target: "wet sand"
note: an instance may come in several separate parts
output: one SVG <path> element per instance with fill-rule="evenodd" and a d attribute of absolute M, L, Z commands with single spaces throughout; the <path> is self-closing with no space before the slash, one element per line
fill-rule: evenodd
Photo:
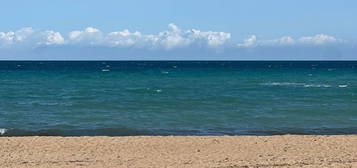
<path fill-rule="evenodd" d="M 169 136 L 165 137 L 155 136 L 113 137 L 0 137 L 0 167 L 9 167 L 24 168 L 33 167 L 40 168 L 44 167 L 48 168 L 59 167 L 63 168 L 76 167 L 131 167 L 135 168 L 142 167 L 215 167 L 222 168 L 275 167 L 307 167 L 311 168 L 320 167 L 334 167 L 338 168 L 357 167 L 357 135 L 323 136 L 283 135 L 285 136 Z"/>

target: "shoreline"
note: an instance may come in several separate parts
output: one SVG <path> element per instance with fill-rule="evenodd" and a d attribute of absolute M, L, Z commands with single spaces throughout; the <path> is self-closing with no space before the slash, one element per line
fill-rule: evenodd
<path fill-rule="evenodd" d="M 0 137 L 0 159 L 1 167 L 112 167 L 220 167 L 224 168 L 263 167 L 357 167 L 357 135 L 276 135 L 272 136 L 159 136 L 99 137 Z"/>

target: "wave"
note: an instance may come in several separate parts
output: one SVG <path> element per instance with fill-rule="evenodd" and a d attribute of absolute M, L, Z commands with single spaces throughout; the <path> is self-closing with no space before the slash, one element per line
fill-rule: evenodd
<path fill-rule="evenodd" d="M 263 83 L 260 85 L 269 86 L 290 86 L 297 87 L 314 88 L 327 88 L 334 87 L 333 85 L 327 84 L 314 84 L 302 83 L 286 82 L 271 82 L 267 83 Z M 336 87 L 343 88 L 345 88 L 349 86 L 350 85 L 342 84 L 338 84 L 340 85 L 336 85 Z"/>
<path fill-rule="evenodd" d="M 111 128 L 89 129 L 83 129 L 71 130 L 49 129 L 37 130 L 15 129 L 0 129 L 0 136 L 12 137 L 15 136 L 130 136 L 145 135 L 149 135 L 149 133 L 145 131 L 138 130 L 124 127 L 120 127 L 118 128 Z"/>
<path fill-rule="evenodd" d="M 0 136 L 5 134 L 7 131 L 7 129 L 4 129 L 0 128 Z"/>
<path fill-rule="evenodd" d="M 196 129 L 188 130 L 174 129 L 176 130 L 168 129 L 156 129 L 147 131 L 141 130 L 136 130 L 123 127 L 121 128 L 115 128 L 93 129 L 64 130 L 57 130 L 53 129 L 33 131 L 21 129 L 0 129 L 0 137 L 6 137 L 29 136 L 62 136 L 66 137 L 71 136 L 121 136 L 160 136 L 217 136 L 228 135 L 232 136 L 237 135 L 251 135 L 258 136 L 281 135 L 291 134 L 296 135 L 348 135 L 357 134 L 357 128 L 281 128 L 259 129 L 247 129 L 249 130 L 241 129 L 210 129 L 204 130 Z"/>
<path fill-rule="evenodd" d="M 327 88 L 331 87 L 331 85 L 325 84 L 305 84 L 304 87 L 314 87 L 318 88 L 322 87 Z"/>
<path fill-rule="evenodd" d="M 347 85 L 338 85 L 338 87 L 343 88 L 345 88 L 349 86 Z"/>
<path fill-rule="evenodd" d="M 263 83 L 260 85 L 271 86 L 302 86 L 306 84 L 304 83 L 297 83 L 283 82 L 270 82 L 268 83 Z"/>

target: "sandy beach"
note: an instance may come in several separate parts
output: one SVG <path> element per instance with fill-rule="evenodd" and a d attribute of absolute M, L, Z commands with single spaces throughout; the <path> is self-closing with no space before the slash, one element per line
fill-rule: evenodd
<path fill-rule="evenodd" d="M 357 135 L 325 136 L 283 135 L 285 136 L 171 136 L 163 137 L 159 136 L 117 137 L 4 137 L 0 138 L 0 167 L 14 167 L 18 168 L 25 167 L 115 167 L 208 167 L 237 168 L 260 167 L 357 167 Z"/>

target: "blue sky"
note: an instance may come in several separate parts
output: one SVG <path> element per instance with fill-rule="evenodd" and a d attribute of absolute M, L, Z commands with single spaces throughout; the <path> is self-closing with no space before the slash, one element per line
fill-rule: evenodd
<path fill-rule="evenodd" d="M 356 19 L 357 15 L 357 0 L 271 0 L 267 1 L 259 0 L 233 0 L 211 1 L 197 0 L 193 1 L 185 0 L 156 0 L 152 1 L 140 0 L 121 1 L 115 0 L 92 1 L 86 0 L 36 0 L 32 1 L 8 0 L 2 0 L 0 8 L 0 15 L 4 17 L 0 23 L 0 59 L 224 59 L 357 59 L 356 53 L 357 25 Z M 88 49 L 92 51 L 87 55 L 80 54 L 82 49 Z M 327 50 L 331 53 L 339 53 L 334 57 L 330 55 L 325 57 Z M 307 51 L 299 55 L 295 52 Z M 108 53 L 103 57 L 103 53 Z"/>

